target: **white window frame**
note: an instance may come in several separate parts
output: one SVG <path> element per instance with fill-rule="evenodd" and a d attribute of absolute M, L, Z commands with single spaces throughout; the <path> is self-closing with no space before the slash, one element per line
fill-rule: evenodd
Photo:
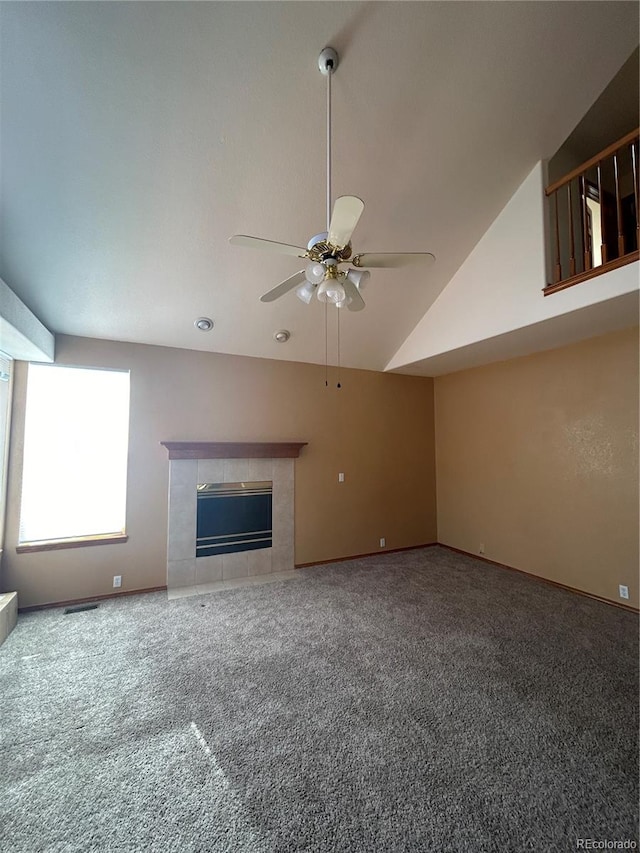
<path fill-rule="evenodd" d="M 130 399 L 130 371 L 124 370 L 54 364 L 30 363 L 28 368 L 24 435 L 22 487 L 18 552 L 82 546 L 126 541 L 126 510 Z M 56 376 L 53 382 L 46 377 L 49 371 Z M 126 384 L 118 377 L 126 377 Z"/>

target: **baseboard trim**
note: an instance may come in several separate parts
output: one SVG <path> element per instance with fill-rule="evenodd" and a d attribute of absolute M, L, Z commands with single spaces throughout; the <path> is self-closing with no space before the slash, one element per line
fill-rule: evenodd
<path fill-rule="evenodd" d="M 521 574 L 532 579 L 564 590 L 635 614 L 640 616 L 640 610 L 630 605 L 626 605 L 544 577 L 488 558 L 471 552 L 438 542 L 431 542 L 423 544 L 335 558 L 328 560 L 294 564 L 294 568 L 298 569 L 349 561 L 393 553 L 397 553 L 434 547 L 441 547 L 503 569 Z M 66 600 L 18 608 L 18 612 L 22 613 L 110 599 L 126 596 L 166 591 L 167 585 L 148 588 L 129 590 L 89 597 Z"/>
<path fill-rule="evenodd" d="M 417 545 L 391 549 L 387 548 L 374 552 L 334 558 L 328 560 L 316 561 L 305 563 L 298 563 L 294 564 L 294 569 L 299 569 L 316 566 L 348 561 L 394 553 L 403 552 L 436 546 L 440 543 L 434 542 Z"/>
<path fill-rule="evenodd" d="M 78 604 L 86 603 L 122 597 L 163 591 L 167 591 L 167 585 L 141 589 L 125 590 L 118 592 L 83 598 L 79 598 L 17 608 L 19 613 L 23 613 Z"/>
<path fill-rule="evenodd" d="M 604 603 L 635 614 L 640 614 L 640 610 L 630 605 L 626 605 L 588 592 L 559 582 L 554 581 L 539 575 L 498 562 L 477 554 L 442 543 L 437 543 L 442 547 L 454 552 L 465 555 L 497 567 L 521 574 L 540 582 Z"/>

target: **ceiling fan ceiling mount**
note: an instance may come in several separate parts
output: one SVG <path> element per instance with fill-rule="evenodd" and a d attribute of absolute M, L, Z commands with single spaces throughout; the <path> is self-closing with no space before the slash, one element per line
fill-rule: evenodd
<path fill-rule="evenodd" d="M 339 57 L 337 52 L 331 47 L 325 47 L 321 52 L 318 58 L 318 64 L 320 72 L 324 75 L 330 75 L 334 73 L 338 66 L 339 62 Z"/>
<path fill-rule="evenodd" d="M 436 260 L 431 253 L 368 253 L 355 255 L 351 262 L 356 269 L 341 271 L 338 264 L 348 262 L 352 255 L 351 237 L 364 210 L 364 203 L 359 197 L 345 195 L 338 197 L 332 207 L 331 188 L 332 141 L 331 126 L 331 78 L 339 65 L 339 56 L 332 47 L 324 47 L 318 58 L 318 68 L 327 79 L 327 231 L 312 237 L 305 248 L 244 235 L 235 235 L 229 239 L 232 245 L 261 249 L 299 257 L 308 261 L 307 268 L 296 273 L 263 295 L 260 301 L 271 302 L 294 289 L 302 301 L 309 304 L 314 293 L 320 301 L 330 302 L 339 308 L 345 306 L 351 311 L 360 311 L 366 306 L 360 292 L 370 274 L 362 268 L 388 268 L 430 263 Z"/>

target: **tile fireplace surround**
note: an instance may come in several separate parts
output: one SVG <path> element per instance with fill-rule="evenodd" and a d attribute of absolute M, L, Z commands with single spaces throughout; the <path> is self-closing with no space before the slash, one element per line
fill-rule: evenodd
<path fill-rule="evenodd" d="M 167 584 L 168 590 L 292 570 L 294 566 L 294 460 L 306 443 L 166 442 L 160 443 L 168 449 L 170 464 L 167 565 Z M 268 480 L 273 482 L 272 511 L 272 548 L 195 558 L 196 535 L 197 483 L 255 482 Z"/>

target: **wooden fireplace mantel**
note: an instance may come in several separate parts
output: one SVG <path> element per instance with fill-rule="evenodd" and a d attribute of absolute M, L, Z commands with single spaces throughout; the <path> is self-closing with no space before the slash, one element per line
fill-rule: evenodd
<path fill-rule="evenodd" d="M 273 442 L 269 443 L 257 442 L 219 442 L 163 441 L 159 443 L 167 448 L 169 459 L 199 459 L 262 458 L 298 458 L 301 448 L 307 445 L 307 442 Z"/>

